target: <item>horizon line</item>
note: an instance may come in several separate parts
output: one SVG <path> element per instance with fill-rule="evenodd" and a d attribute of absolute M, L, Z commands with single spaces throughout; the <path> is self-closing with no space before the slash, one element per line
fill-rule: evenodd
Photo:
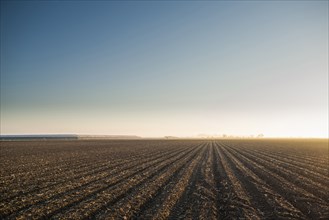
<path fill-rule="evenodd" d="M 82 138 L 119 138 L 121 137 L 141 139 L 158 139 L 156 138 L 165 139 L 235 139 L 239 138 L 252 139 L 329 139 L 329 136 L 325 137 L 321 136 L 271 136 L 261 135 L 263 136 L 255 135 L 229 135 L 223 134 L 221 135 L 201 134 L 186 136 L 169 135 L 153 136 L 144 136 L 133 134 L 87 134 L 65 133 L 49 133 L 45 134 L 39 133 L 22 133 L 18 134 L 0 134 L 0 138 L 3 137 L 13 137 L 11 138 L 20 137 L 38 137 L 42 138 L 51 137 L 60 137 L 62 136 Z"/>

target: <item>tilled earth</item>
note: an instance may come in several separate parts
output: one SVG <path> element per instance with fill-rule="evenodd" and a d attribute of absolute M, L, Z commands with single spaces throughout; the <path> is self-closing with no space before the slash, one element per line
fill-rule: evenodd
<path fill-rule="evenodd" d="M 329 173 L 328 140 L 288 139 L 230 140 L 100 140 L 44 141 L 0 141 L 0 219 L 329 219 Z"/>

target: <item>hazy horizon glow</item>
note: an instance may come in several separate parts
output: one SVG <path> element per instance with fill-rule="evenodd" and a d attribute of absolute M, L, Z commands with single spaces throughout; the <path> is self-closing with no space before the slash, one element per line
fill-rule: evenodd
<path fill-rule="evenodd" d="M 172 136 L 191 136 L 201 134 L 221 134 L 247 136 L 263 133 L 267 137 L 328 137 L 328 1 L 266 1 L 232 1 L 205 1 L 128 2 L 86 1 L 81 2 L 1 1 L 1 134 L 118 134 L 137 135 L 147 137 Z"/>

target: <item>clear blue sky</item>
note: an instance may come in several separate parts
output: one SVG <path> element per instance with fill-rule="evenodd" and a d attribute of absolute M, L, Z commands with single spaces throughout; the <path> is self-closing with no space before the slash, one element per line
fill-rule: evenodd
<path fill-rule="evenodd" d="M 328 1 L 245 1 L 196 2 L 174 1 L 159 2 L 57 1 L 1 1 L 1 134 L 69 133 L 88 134 L 134 134 L 144 136 L 157 136 L 168 135 L 189 136 L 201 133 L 245 135 L 263 133 L 267 136 L 303 136 L 328 137 Z"/>

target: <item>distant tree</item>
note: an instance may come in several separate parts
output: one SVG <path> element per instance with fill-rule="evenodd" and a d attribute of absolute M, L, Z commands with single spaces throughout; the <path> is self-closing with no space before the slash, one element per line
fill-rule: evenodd
<path fill-rule="evenodd" d="M 264 134 L 260 134 L 256 137 L 259 138 L 263 138 L 264 136 Z"/>

